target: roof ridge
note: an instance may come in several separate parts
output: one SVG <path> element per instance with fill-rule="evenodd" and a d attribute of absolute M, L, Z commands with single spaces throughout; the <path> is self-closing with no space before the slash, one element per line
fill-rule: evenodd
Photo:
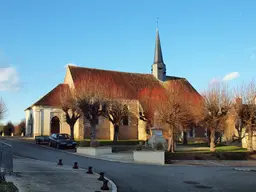
<path fill-rule="evenodd" d="M 67 67 L 74 68 L 78 68 L 87 69 L 91 69 L 101 71 L 115 72 L 122 73 L 130 74 L 143 75 L 153 75 L 150 73 L 143 73 L 129 72 L 121 71 L 113 70 L 101 69 L 88 67 L 76 66 L 69 66 Z"/>
<path fill-rule="evenodd" d="M 51 93 L 60 86 L 63 85 L 69 85 L 64 83 L 60 83 L 58 84 L 52 89 L 47 93 L 39 98 L 40 99 L 35 100 L 37 101 L 32 104 L 32 105 L 25 109 L 25 111 L 33 107 L 34 106 L 40 101 Z"/>

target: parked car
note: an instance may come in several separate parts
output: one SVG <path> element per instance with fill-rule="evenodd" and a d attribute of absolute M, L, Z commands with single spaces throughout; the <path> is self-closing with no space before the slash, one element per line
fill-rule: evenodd
<path fill-rule="evenodd" d="M 62 148 L 76 148 L 77 143 L 72 139 L 71 139 L 69 135 L 64 133 L 65 134 L 52 134 L 49 138 L 49 146 L 53 146 L 59 149 Z"/>
<path fill-rule="evenodd" d="M 44 135 L 40 136 L 35 136 L 35 142 L 38 144 L 45 143 L 49 143 L 49 136 L 45 136 Z"/>

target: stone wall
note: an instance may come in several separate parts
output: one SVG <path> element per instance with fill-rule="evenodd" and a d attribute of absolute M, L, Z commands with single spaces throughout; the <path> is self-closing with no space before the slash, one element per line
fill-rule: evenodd
<path fill-rule="evenodd" d="M 127 125 L 122 125 L 122 122 L 119 128 L 119 139 L 121 140 L 134 139 L 138 139 L 138 118 L 135 113 L 137 109 L 137 105 L 138 103 L 134 101 L 126 101 L 126 103 L 128 106 L 128 108 L 131 113 L 128 117 L 129 117 L 129 124 Z M 112 123 L 107 119 L 103 117 L 99 117 L 99 123 L 96 127 L 96 139 L 113 140 L 114 129 Z M 84 134 L 86 139 L 89 139 L 90 137 L 90 125 L 87 119 L 86 121 L 85 128 L 85 132 Z"/>

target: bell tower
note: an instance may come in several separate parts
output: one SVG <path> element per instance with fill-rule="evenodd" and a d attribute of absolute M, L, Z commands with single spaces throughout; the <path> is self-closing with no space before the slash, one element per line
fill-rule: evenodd
<path fill-rule="evenodd" d="M 162 53 L 160 40 L 159 31 L 157 28 L 156 35 L 155 49 L 154 58 L 154 62 L 151 69 L 152 74 L 159 80 L 161 81 L 165 81 L 166 79 L 166 65 L 164 63 Z"/>

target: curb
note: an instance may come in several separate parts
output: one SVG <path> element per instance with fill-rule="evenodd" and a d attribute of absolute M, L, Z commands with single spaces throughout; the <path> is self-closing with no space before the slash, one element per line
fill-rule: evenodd
<path fill-rule="evenodd" d="M 49 149 L 60 152 L 62 152 L 75 155 L 80 156 L 82 155 L 77 155 L 76 153 L 72 153 L 67 151 L 63 151 L 56 149 L 45 146 L 40 145 L 36 145 L 38 146 Z M 111 184 L 112 192 L 117 192 L 117 187 L 115 183 L 110 179 L 109 178 L 104 176 L 109 182 Z M 34 144 L 33 143 L 27 142 L 20 139 L 19 141 L 30 144 Z M 98 176 L 101 176 L 98 173 L 94 172 L 92 173 Z M 81 170 L 86 170 L 87 172 L 87 169 L 82 168 L 78 168 Z M 13 139 L 6 138 L 4 139 L 11 140 Z M 49 163 L 54 164 L 53 162 L 49 162 Z M 37 161 L 41 161 L 41 160 L 35 160 Z M 15 156 L 17 157 L 18 157 L 20 156 Z M 42 161 L 42 162 L 46 162 L 44 161 Z M 28 159 L 30 158 L 25 158 Z M 14 156 L 16 155 L 12 155 Z"/>
<path fill-rule="evenodd" d="M 251 172 L 256 172 L 256 169 L 244 168 L 234 168 L 234 170 L 238 171 Z"/>
<path fill-rule="evenodd" d="M 104 176 L 105 179 L 108 180 L 111 186 L 111 192 L 117 192 L 117 187 L 115 183 L 110 179 L 109 178 Z M 34 161 L 42 162 L 46 163 L 47 162 L 49 164 L 56 165 L 56 163 L 46 161 L 31 159 Z M 88 171 L 87 169 L 83 168 L 79 168 L 78 170 L 87 171 Z M 93 174 L 99 177 L 101 175 L 95 172 L 93 172 Z M 13 155 L 13 157 L 19 158 L 19 156 Z M 29 158 L 23 158 L 22 156 L 22 159 L 28 159 L 32 160 Z M 76 170 L 72 170 L 72 171 L 76 171 Z"/>

